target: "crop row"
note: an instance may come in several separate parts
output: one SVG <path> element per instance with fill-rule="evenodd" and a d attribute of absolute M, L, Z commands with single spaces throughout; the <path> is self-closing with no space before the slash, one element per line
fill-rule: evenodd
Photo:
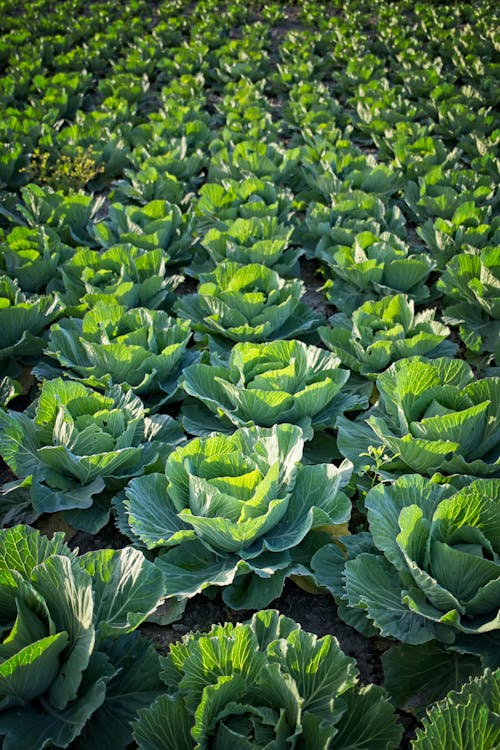
<path fill-rule="evenodd" d="M 500 267 L 496 145 L 498 141 L 496 62 L 491 2 L 455 5 L 371 2 L 280 4 L 146 1 L 30 3 L 20 25 L 14 2 L 0 0 L 1 137 L 0 172 L 0 454 L 6 466 L 0 502 L 0 730 L 4 750 L 126 748 L 133 742 L 142 750 L 262 748 L 391 750 L 402 740 L 393 706 L 425 719 L 411 747 L 496 747 L 500 740 L 500 476 L 499 463 Z M 313 592 L 333 595 L 341 619 L 367 637 L 382 636 L 392 644 L 383 656 L 384 686 L 360 685 L 355 661 L 342 653 L 334 636 L 318 638 L 271 608 L 288 579 Z M 135 629 L 149 618 L 164 624 L 181 618 L 189 598 L 219 593 L 231 610 L 256 610 L 252 620 L 189 634 L 163 658 Z M 124 548 L 76 554 L 58 531 L 50 540 L 39 532 L 48 517 L 57 528 L 94 535 L 114 523 Z M 300 276 L 311 265 L 324 279 L 313 293 Z"/>

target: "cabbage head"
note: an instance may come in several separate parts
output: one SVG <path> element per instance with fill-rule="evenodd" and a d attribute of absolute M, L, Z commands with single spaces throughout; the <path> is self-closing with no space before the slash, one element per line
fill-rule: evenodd
<path fill-rule="evenodd" d="M 204 249 L 204 257 L 196 257 L 192 265 L 193 276 L 214 269 L 218 264 L 227 260 L 243 265 L 250 263 L 258 263 L 274 269 L 281 277 L 290 277 L 299 275 L 298 259 L 303 251 L 299 249 L 288 247 L 292 231 L 287 225 L 279 223 L 274 215 L 265 217 L 238 218 L 232 221 L 227 221 L 219 227 L 213 227 L 206 233 L 201 242 Z"/>
<path fill-rule="evenodd" d="M 178 448 L 167 458 L 164 475 L 157 473 L 133 479 L 125 490 L 124 508 L 131 536 L 138 543 L 157 553 L 156 563 L 165 575 L 167 596 L 190 597 L 213 585 L 224 586 L 223 597 L 232 608 L 258 608 L 266 605 L 281 593 L 285 578 L 291 575 L 309 575 L 308 563 L 311 545 L 325 543 L 336 533 L 335 526 L 345 524 L 350 514 L 350 501 L 340 488 L 349 481 L 352 466 L 346 461 L 339 468 L 325 464 L 306 466 L 300 464 L 304 443 L 301 429 L 288 423 L 267 429 L 255 427 L 243 428 L 228 436 L 219 434 L 191 440 L 186 446 Z"/>
<path fill-rule="evenodd" d="M 73 254 L 73 249 L 60 241 L 58 236 L 53 230 L 43 227 L 23 227 L 15 227 L 0 244 L 0 267 L 5 269 L 6 274 L 17 281 L 23 292 L 43 294 L 51 288 L 55 277 L 57 277 L 59 266 Z"/>
<path fill-rule="evenodd" d="M 333 426 L 337 416 L 345 411 L 366 406 L 366 399 L 342 390 L 349 377 L 349 371 L 339 368 L 340 360 L 332 354 L 316 347 L 293 340 L 264 343 L 238 343 L 231 350 L 227 367 L 205 364 L 193 364 L 184 371 L 182 386 L 193 399 L 183 407 L 183 423 L 186 430 L 195 435 L 207 434 L 213 430 L 233 431 L 237 427 L 256 425 L 266 427 L 285 422 L 300 425 L 307 439 L 312 438 L 314 430 Z"/>
<path fill-rule="evenodd" d="M 73 308 L 79 316 L 100 301 L 112 300 L 129 309 L 137 307 L 146 307 L 150 309 L 168 308 L 173 300 L 173 292 L 184 277 L 177 275 L 168 275 L 166 266 L 169 255 L 159 247 L 148 250 L 137 247 L 131 244 L 116 244 L 101 252 L 88 249 L 79 249 L 61 268 L 62 281 L 61 290 L 66 306 Z"/>
<path fill-rule="evenodd" d="M 500 618 L 500 480 L 478 479 L 459 490 L 448 484 L 440 484 L 417 475 L 405 475 L 389 485 L 377 485 L 367 495 L 365 500 L 370 532 L 342 538 L 348 560 L 336 545 L 329 545 L 318 552 L 312 562 L 319 583 L 328 587 L 344 606 L 340 610 L 343 617 L 367 634 L 378 632 L 383 636 L 396 638 L 407 644 L 417 645 L 436 640 L 453 649 L 479 655 L 489 666 L 499 666 Z"/>
<path fill-rule="evenodd" d="M 157 410 L 162 404 L 176 396 L 182 371 L 197 358 L 195 354 L 185 351 L 192 333 L 188 324 L 171 318 L 165 311 L 140 308 L 127 311 L 124 307 L 110 301 L 100 301 L 80 319 L 66 318 L 51 327 L 46 353 L 57 361 L 65 370 L 64 375 L 100 390 L 114 384 L 119 384 L 148 400 L 151 410 Z M 46 374 L 46 366 L 41 366 L 34 373 Z"/>
<path fill-rule="evenodd" d="M 328 327 L 321 327 L 319 333 L 325 345 L 341 359 L 343 365 L 371 380 L 375 380 L 378 374 L 395 361 L 417 355 L 433 358 L 454 355 L 457 349 L 456 344 L 446 340 L 451 330 L 434 319 L 436 310 L 430 308 L 415 314 L 413 301 L 408 299 L 407 295 L 399 294 L 387 296 L 380 300 L 369 300 L 354 311 L 351 316 L 341 313 L 335 315 L 330 318 Z"/>
<path fill-rule="evenodd" d="M 45 295 L 41 296 L 23 293 L 19 287 L 18 283 L 5 275 L 0 275 L 0 368 L 4 368 L 9 364 L 16 363 L 31 359 L 42 352 L 45 344 L 46 330 L 50 325 L 62 312 L 63 308 L 60 301 L 56 295 Z"/>
<path fill-rule="evenodd" d="M 67 748 L 76 739 L 81 750 L 104 747 L 122 750 L 131 742 L 131 721 L 139 708 L 150 705 L 161 689 L 158 657 L 152 645 L 132 632 L 163 600 L 163 583 L 160 571 L 139 552 L 129 547 L 122 550 L 101 549 L 79 557 L 66 546 L 62 533 L 56 533 L 51 540 L 25 525 L 0 531 L 0 742 L 3 750 L 41 750 L 48 747 Z"/>
<path fill-rule="evenodd" d="M 303 283 L 298 279 L 284 281 L 275 271 L 260 264 L 250 264 L 241 266 L 234 262 L 227 261 L 219 264 L 214 271 L 201 276 L 202 281 L 196 294 L 186 295 L 177 302 L 175 309 L 180 317 L 191 321 L 192 328 L 196 331 L 234 342 L 245 341 L 260 342 L 300 336 L 314 330 L 324 319 L 300 300 L 305 291 Z"/>
<path fill-rule="evenodd" d="M 109 517 L 111 495 L 123 488 L 129 479 L 154 468 L 157 461 L 162 462 L 174 444 L 182 441 L 183 435 L 176 421 L 167 416 L 147 417 L 141 400 L 131 392 L 125 392 L 117 385 L 102 394 L 77 382 L 54 379 L 43 384 L 40 396 L 25 412 L 0 412 L 0 454 L 24 487 L 29 486 L 30 500 L 37 514 L 64 511 L 66 520 L 76 527 L 94 533 L 106 523 Z"/>
<path fill-rule="evenodd" d="M 373 750 L 390 750 L 398 747 L 402 728 L 396 724 L 394 711 L 383 688 L 373 685 L 359 686 L 355 661 L 343 654 L 336 639 L 329 635 L 319 638 L 301 629 L 297 623 L 273 610 L 263 610 L 256 613 L 248 623 L 216 625 L 207 633 L 199 632 L 185 636 L 181 643 L 173 644 L 163 664 L 162 677 L 166 691 L 148 708 L 140 711 L 134 727 L 134 736 L 140 750 L 226 750 L 231 747 L 247 750 L 347 750 L 355 748 L 369 748 Z"/>
<path fill-rule="evenodd" d="M 428 359 L 413 357 L 395 363 L 377 379 L 377 386 L 380 396 L 376 405 L 366 414 L 352 422 L 343 417 L 338 418 L 338 446 L 342 454 L 351 460 L 358 472 L 368 469 L 376 470 L 381 476 L 390 478 L 411 471 L 429 476 L 437 472 L 447 475 L 500 476 L 499 454 L 500 444 L 500 377 L 476 379 L 467 362 L 446 358 Z"/>
<path fill-rule="evenodd" d="M 483 248 L 479 254 L 466 253 L 458 254 L 451 259 L 437 284 L 437 289 L 445 295 L 443 317 L 451 325 L 459 325 L 459 334 L 467 349 L 475 353 L 495 352 L 500 336 L 500 250 L 497 246 Z"/>
<path fill-rule="evenodd" d="M 410 299 L 420 303 L 427 299 L 430 293 L 426 282 L 435 264 L 425 253 L 412 253 L 410 246 L 396 235 L 390 232 L 383 232 L 379 237 L 368 231 L 363 231 L 356 235 L 353 246 L 342 245 L 316 252 L 316 258 L 327 264 L 332 276 L 325 285 L 327 301 L 348 315 L 368 299 L 379 298 L 398 293 L 406 293 Z"/>

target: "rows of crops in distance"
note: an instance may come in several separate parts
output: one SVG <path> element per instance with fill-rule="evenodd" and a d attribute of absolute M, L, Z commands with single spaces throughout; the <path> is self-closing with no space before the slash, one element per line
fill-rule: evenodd
<path fill-rule="evenodd" d="M 2 750 L 96 750 L 244 750 L 385 750 L 465 747 L 489 750 L 500 747 L 500 477 L 499 462 L 500 270 L 498 69 L 497 10 L 489 0 L 458 4 L 403 0 L 306 0 L 300 3 L 112 0 L 0 0 L 0 742 Z"/>

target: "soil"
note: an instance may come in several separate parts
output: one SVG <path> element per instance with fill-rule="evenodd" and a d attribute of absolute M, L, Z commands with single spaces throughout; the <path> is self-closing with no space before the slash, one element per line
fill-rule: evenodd
<path fill-rule="evenodd" d="M 328 304 L 323 293 L 319 291 L 324 284 L 318 274 L 318 265 L 312 261 L 300 259 L 300 276 L 307 290 L 301 300 L 310 307 L 324 316 L 327 320 L 334 313 L 335 308 Z"/>

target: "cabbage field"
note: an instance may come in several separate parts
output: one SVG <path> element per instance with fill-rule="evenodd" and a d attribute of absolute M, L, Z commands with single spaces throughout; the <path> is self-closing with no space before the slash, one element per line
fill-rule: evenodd
<path fill-rule="evenodd" d="M 459 3 L 422 0 L 304 0 L 300 2 L 189 0 L 0 0 L 0 747 L 4 750 L 492 750 L 500 748 L 500 405 L 499 37 L 496 4 L 489 0 Z"/>

